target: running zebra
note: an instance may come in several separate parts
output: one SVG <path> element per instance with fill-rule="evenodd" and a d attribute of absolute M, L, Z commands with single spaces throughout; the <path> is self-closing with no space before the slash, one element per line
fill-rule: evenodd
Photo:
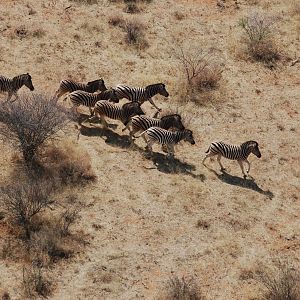
<path fill-rule="evenodd" d="M 62 80 L 58 89 L 55 94 L 55 96 L 57 99 L 63 95 L 68 92 L 73 92 L 79 90 L 85 91 L 91 93 L 93 93 L 97 91 L 103 91 L 107 90 L 107 89 L 102 78 L 95 80 L 87 83 L 87 84 L 82 83 L 78 83 L 71 80 Z"/>
<path fill-rule="evenodd" d="M 181 131 L 177 131 L 173 132 L 157 127 L 150 127 L 138 136 L 138 137 L 142 136 L 147 144 L 147 148 L 151 155 L 153 154 L 152 147 L 153 143 L 158 143 L 165 144 L 167 147 L 168 152 L 167 156 L 170 157 L 174 157 L 174 146 L 182 140 L 186 141 L 194 145 L 195 143 L 193 136 L 193 132 L 191 130 L 185 129 Z"/>
<path fill-rule="evenodd" d="M 166 89 L 165 84 L 161 83 L 159 83 L 155 84 L 149 85 L 144 88 L 136 87 L 129 87 L 125 85 L 118 85 L 115 89 L 119 99 L 121 99 L 125 98 L 133 102 L 138 102 L 142 105 L 145 101 L 149 101 L 158 111 L 162 110 L 156 106 L 152 99 L 153 96 L 157 94 L 167 97 L 169 96 L 169 94 Z"/>
<path fill-rule="evenodd" d="M 8 92 L 8 97 L 6 101 L 6 102 L 10 100 L 13 95 L 15 96 L 15 100 L 11 101 L 13 102 L 18 99 L 17 91 L 24 85 L 30 89 L 32 92 L 34 89 L 34 87 L 32 83 L 32 77 L 27 73 L 25 74 L 22 74 L 14 77 L 11 79 L 8 78 L 0 75 L 0 92 Z"/>
<path fill-rule="evenodd" d="M 101 119 L 101 121 L 104 127 L 107 128 L 108 126 L 107 121 L 106 123 L 105 117 L 112 119 L 119 120 L 126 126 L 131 117 L 135 116 L 136 115 L 144 115 L 144 113 L 140 106 L 140 104 L 136 102 L 131 102 L 127 103 L 120 107 L 120 106 L 115 105 L 108 101 L 103 100 L 105 101 L 99 101 L 95 104 L 94 111 L 96 117 Z"/>
<path fill-rule="evenodd" d="M 136 133 L 142 131 L 144 131 L 151 127 L 159 127 L 167 130 L 171 128 L 171 127 L 175 128 L 179 130 L 184 130 L 185 128 L 182 122 L 181 116 L 177 114 L 173 114 L 171 115 L 167 115 L 162 117 L 161 119 L 153 118 L 146 116 L 136 116 L 132 117 L 130 121 L 128 122 L 126 126 L 122 131 L 125 131 L 127 128 L 130 132 L 129 134 L 131 141 L 133 137 L 134 139 Z"/>
<path fill-rule="evenodd" d="M 115 90 L 111 89 L 98 93 L 89 93 L 84 91 L 78 90 L 73 92 L 69 94 L 69 97 L 73 105 L 72 110 L 76 113 L 78 114 L 78 107 L 81 105 L 89 107 L 90 115 L 91 117 L 93 114 L 92 109 L 99 100 L 110 100 L 113 102 L 118 103 L 119 101 L 117 96 L 116 95 Z"/>
<path fill-rule="evenodd" d="M 204 165 L 205 161 L 208 157 L 217 156 L 217 160 L 222 170 L 226 170 L 223 166 L 220 161 L 222 156 L 228 159 L 237 160 L 238 164 L 239 164 L 245 179 L 248 174 L 249 174 L 250 168 L 250 163 L 247 159 L 250 154 L 252 153 L 260 159 L 261 155 L 258 145 L 257 141 L 248 141 L 239 145 L 232 145 L 221 142 L 213 142 L 209 147 L 206 153 L 208 153 L 204 159 L 203 158 L 202 164 Z M 248 164 L 247 175 L 246 175 L 244 171 L 243 162 L 245 162 Z"/>

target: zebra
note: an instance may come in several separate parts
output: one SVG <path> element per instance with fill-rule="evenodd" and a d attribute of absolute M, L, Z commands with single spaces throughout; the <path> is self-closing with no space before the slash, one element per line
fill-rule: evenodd
<path fill-rule="evenodd" d="M 206 153 L 208 153 L 204 159 L 203 158 L 202 164 L 204 165 L 206 159 L 213 156 L 217 155 L 217 160 L 220 166 L 222 171 L 226 169 L 223 166 L 220 161 L 222 156 L 228 159 L 237 160 L 245 179 L 247 176 L 244 171 L 243 162 L 245 162 L 248 164 L 248 168 L 246 171 L 249 176 L 250 168 L 250 163 L 247 159 L 250 154 L 252 153 L 260 159 L 261 155 L 258 145 L 257 141 L 247 141 L 239 145 L 235 145 L 227 144 L 223 142 L 213 142 L 209 147 Z"/>
<path fill-rule="evenodd" d="M 32 78 L 30 74 L 26 73 L 27 74 L 22 74 L 14 77 L 11 79 L 8 78 L 0 75 L 0 92 L 8 92 L 8 97 L 6 101 L 6 102 L 10 100 L 13 95 L 15 96 L 15 100 L 11 101 L 13 102 L 18 99 L 17 91 L 24 85 L 30 89 L 30 91 L 34 91 L 34 87 L 32 83 Z"/>
<path fill-rule="evenodd" d="M 139 135 L 138 137 L 143 137 L 148 146 L 146 147 L 152 156 L 153 153 L 152 148 L 152 144 L 157 143 L 166 144 L 168 152 L 167 157 L 174 157 L 174 146 L 182 140 L 184 140 L 194 145 L 195 143 L 193 136 L 193 132 L 189 129 L 185 129 L 181 131 L 176 131 L 172 132 L 162 128 L 158 127 L 150 127 Z"/>
<path fill-rule="evenodd" d="M 106 128 L 108 127 L 107 121 L 106 123 L 105 117 L 112 118 L 110 119 L 120 120 L 126 126 L 131 117 L 135 116 L 136 115 L 144 115 L 144 113 L 140 106 L 140 104 L 136 102 L 132 102 L 126 103 L 122 106 L 121 107 L 113 104 L 106 100 L 102 100 L 104 101 L 99 101 L 95 104 L 94 111 L 96 117 L 100 119 L 105 129 Z M 90 120 L 92 119 L 91 117 Z"/>
<path fill-rule="evenodd" d="M 151 127 L 159 127 L 167 130 L 173 127 L 179 130 L 184 130 L 185 128 L 182 122 L 181 116 L 178 114 L 170 114 L 172 115 L 167 115 L 162 117 L 161 119 L 153 118 L 146 116 L 136 116 L 132 117 L 130 121 L 128 122 L 126 126 L 122 131 L 124 131 L 127 129 L 130 131 L 129 136 L 130 134 L 130 139 L 135 138 L 135 134 L 140 131 L 144 131 Z M 131 130 L 130 128 L 131 125 Z"/>
<path fill-rule="evenodd" d="M 144 88 L 136 87 L 129 87 L 125 85 L 117 85 L 115 89 L 119 99 L 121 99 L 125 98 L 133 102 L 138 102 L 142 105 L 145 101 L 149 101 L 158 111 L 162 110 L 156 106 L 152 99 L 153 96 L 157 94 L 167 97 L 169 96 L 169 94 L 166 89 L 165 84 L 161 83 L 159 83 L 155 84 L 149 85 Z"/>
<path fill-rule="evenodd" d="M 78 107 L 81 105 L 89 107 L 90 115 L 91 117 L 93 114 L 92 109 L 99 100 L 110 100 L 113 102 L 118 103 L 119 101 L 116 95 L 115 90 L 111 89 L 110 90 L 106 90 L 102 92 L 96 93 L 89 93 L 85 91 L 79 90 L 73 92 L 69 94 L 69 97 L 73 105 L 72 110 L 78 114 Z"/>
<path fill-rule="evenodd" d="M 55 94 L 55 96 L 57 99 L 66 93 L 70 92 L 70 93 L 78 90 L 85 91 L 91 93 L 93 93 L 97 91 L 103 91 L 107 90 L 103 79 L 101 78 L 96 80 L 88 82 L 87 84 L 82 83 L 78 83 L 74 81 L 70 80 L 62 80 L 58 89 Z"/>

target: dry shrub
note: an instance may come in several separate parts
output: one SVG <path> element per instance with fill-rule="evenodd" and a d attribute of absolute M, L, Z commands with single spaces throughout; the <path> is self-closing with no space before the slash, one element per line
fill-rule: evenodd
<path fill-rule="evenodd" d="M 41 38 L 45 36 L 46 35 L 46 31 L 44 29 L 40 28 L 33 30 L 31 34 L 33 37 L 37 38 Z"/>
<path fill-rule="evenodd" d="M 39 296 L 48 297 L 51 293 L 51 285 L 50 281 L 46 279 L 43 272 L 43 268 L 38 265 L 34 265 L 30 268 L 23 268 L 23 285 L 25 293 L 26 296 L 31 299 L 34 297 Z"/>
<path fill-rule="evenodd" d="M 54 201 L 51 199 L 50 194 L 52 188 L 51 184 L 47 181 L 42 181 L 38 182 L 34 180 L 28 180 L 23 182 L 14 184 L 6 187 L 2 187 L 1 190 L 0 202 L 5 212 L 9 217 L 12 224 L 16 224 L 20 226 L 24 231 L 26 239 L 29 239 L 34 228 L 33 221 L 33 217 L 42 212 L 53 205 Z"/>
<path fill-rule="evenodd" d="M 137 20 L 131 20 L 133 21 L 128 21 L 124 24 L 123 28 L 126 33 L 126 40 L 127 44 L 136 46 L 139 48 L 144 48 L 148 46 L 148 44 L 144 37 L 144 30 L 145 28 L 143 24 Z"/>
<path fill-rule="evenodd" d="M 174 15 L 175 19 L 179 21 L 183 20 L 186 16 L 185 14 L 180 11 L 175 11 L 173 15 Z"/>
<path fill-rule="evenodd" d="M 204 299 L 204 297 L 192 278 L 188 279 L 184 277 L 180 278 L 175 276 L 171 278 L 170 278 L 165 287 L 164 296 L 160 299 L 169 300 L 200 300 Z"/>
<path fill-rule="evenodd" d="M 1 299 L 4 300 L 10 300 L 11 298 L 8 292 L 4 292 L 2 295 Z"/>
<path fill-rule="evenodd" d="M 287 264 L 279 263 L 279 267 L 274 271 L 266 269 L 257 273 L 256 280 L 262 284 L 265 291 L 263 295 L 263 299 L 270 300 L 300 300 L 300 273 L 291 267 Z"/>
<path fill-rule="evenodd" d="M 276 45 L 274 37 L 275 29 L 276 18 L 267 16 L 263 14 L 256 13 L 252 13 L 252 14 L 240 20 L 240 25 L 243 29 L 245 33 L 245 42 L 247 46 L 248 53 L 254 60 L 266 63 L 274 62 L 280 59 L 281 57 L 278 46 Z"/>
<path fill-rule="evenodd" d="M 70 141 L 66 140 L 56 144 L 50 143 L 40 154 L 39 159 L 40 162 L 52 177 L 57 179 L 62 184 L 76 184 L 85 183 L 91 181 L 95 181 L 96 176 L 92 169 L 90 157 L 87 152 L 83 150 L 80 146 L 76 145 Z"/>

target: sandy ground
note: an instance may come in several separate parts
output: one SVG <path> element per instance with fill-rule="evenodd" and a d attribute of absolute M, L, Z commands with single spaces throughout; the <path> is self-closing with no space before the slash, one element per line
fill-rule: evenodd
<path fill-rule="evenodd" d="M 299 15 L 293 13 L 293 1 L 262 1 L 255 5 L 239 0 L 240 8 L 236 9 L 233 1 L 226 1 L 226 8 L 222 10 L 216 6 L 216 1 L 158 1 L 143 5 L 143 11 L 135 16 L 123 13 L 123 4 L 100 1 L 98 5 L 89 5 L 66 1 L 43 1 L 38 4 L 32 0 L 26 2 L 2 0 L 0 4 L 0 74 L 11 76 L 26 72 L 31 74 L 37 91 L 55 92 L 61 79 L 70 77 L 80 81 L 88 81 L 102 76 L 109 87 L 122 82 L 136 87 L 158 82 L 165 82 L 171 97 L 166 103 L 160 95 L 154 101 L 163 108 L 178 108 L 179 99 L 178 84 L 183 76 L 168 50 L 174 38 L 216 48 L 224 69 L 218 101 L 201 105 L 189 103 L 180 108 L 185 114 L 193 116 L 189 126 L 194 132 L 196 145 L 183 144 L 177 147 L 175 162 L 168 162 L 158 146 L 154 148 L 155 154 L 152 160 L 143 155 L 143 140 L 136 141 L 140 150 L 130 148 L 126 134 L 121 132 L 121 125 L 109 132 L 105 132 L 96 126 L 83 129 L 78 143 L 89 152 L 98 181 L 84 188 L 72 190 L 78 201 L 85 204 L 80 220 L 73 231 L 83 231 L 89 238 L 89 245 L 70 260 L 57 263 L 49 272 L 56 288 L 49 299 L 156 299 L 171 274 L 193 276 L 208 299 L 261 299 L 261 285 L 248 275 L 262 266 L 272 266 L 278 258 L 286 258 L 296 267 L 300 267 L 299 179 L 300 175 L 299 134 L 299 63 L 291 67 L 288 61 L 279 64 L 275 70 L 271 70 L 258 63 L 252 63 L 242 57 L 241 51 L 239 19 L 255 8 L 279 16 L 278 41 L 285 56 L 299 55 Z M 262 154 L 261 160 L 251 155 L 253 180 L 243 180 L 238 163 L 223 160 L 227 173 L 221 173 L 216 161 L 208 161 L 211 171 L 200 164 L 209 143 L 218 140 L 239 143 L 249 140 L 258 140 Z M 141 50 L 132 49 L 125 44 L 123 30 L 108 24 L 109 17 L 114 14 L 141 20 L 145 25 L 145 37 L 149 44 L 148 48 Z M 13 299 L 22 299 L 22 263 L 6 260 L 0 260 L 0 290 L 9 292 Z M 4 183 L 11 166 L 12 149 L 3 140 L 1 162 L 0 183 Z M 20 39 L 14 33 L 22 25 L 27 31 L 27 35 Z M 76 141 L 76 131 L 71 124 L 67 135 Z M 184 16 L 181 21 L 174 17 L 174 12 L 181 12 Z M 154 111 L 147 102 L 144 106 L 149 115 Z M 33 35 L 40 29 L 45 33 Z"/>

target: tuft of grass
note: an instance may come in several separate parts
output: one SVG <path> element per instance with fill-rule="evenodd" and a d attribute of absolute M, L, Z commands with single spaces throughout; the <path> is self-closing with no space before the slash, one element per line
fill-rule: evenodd
<path fill-rule="evenodd" d="M 71 1 L 81 4 L 85 4 L 89 5 L 98 4 L 98 0 L 71 0 Z"/>
<path fill-rule="evenodd" d="M 135 14 L 133 13 L 138 13 L 140 12 L 140 8 L 137 5 L 136 1 L 126 1 L 125 4 L 126 4 L 125 9 L 124 9 L 126 13 Z"/>
<path fill-rule="evenodd" d="M 109 16 L 109 20 L 108 23 L 113 26 L 117 26 L 122 27 L 124 26 L 125 22 L 124 18 L 123 18 L 117 14 L 116 14 Z"/>
<path fill-rule="evenodd" d="M 203 300 L 205 299 L 201 292 L 199 288 L 195 283 L 194 279 L 193 278 L 187 279 L 184 277 L 178 278 L 180 277 L 175 276 L 170 278 L 165 287 L 164 295 L 162 299 L 167 300 Z"/>
<path fill-rule="evenodd" d="M 274 271 L 266 269 L 257 273 L 256 280 L 261 283 L 264 289 L 263 299 L 270 300 L 300 300 L 300 273 L 293 268 L 286 264 L 280 263 L 278 268 Z"/>

